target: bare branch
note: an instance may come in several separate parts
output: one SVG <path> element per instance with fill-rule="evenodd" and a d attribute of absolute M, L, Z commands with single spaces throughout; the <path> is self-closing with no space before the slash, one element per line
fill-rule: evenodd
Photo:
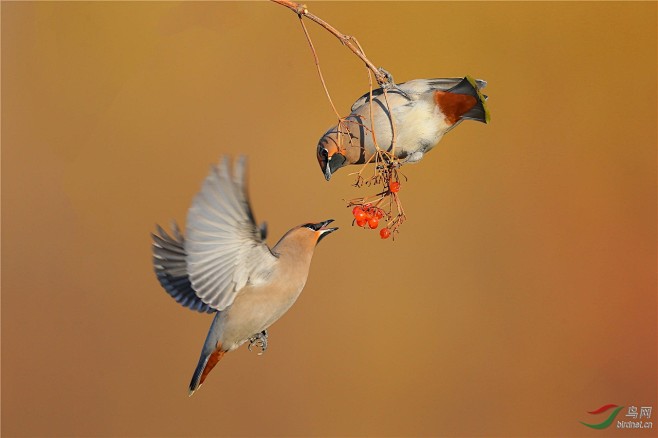
<path fill-rule="evenodd" d="M 368 228 L 377 228 L 379 218 L 385 217 L 386 222 L 386 234 L 382 228 L 381 238 L 385 239 L 392 235 L 394 240 L 400 226 L 406 218 L 398 193 L 400 186 L 399 182 L 400 178 L 399 168 L 401 164 L 395 156 L 396 130 L 394 121 L 391 117 L 392 130 L 391 151 L 386 151 L 379 147 L 374 126 L 373 97 L 373 75 L 384 93 L 384 97 L 388 113 L 392 114 L 387 93 L 395 84 L 391 75 L 382 68 L 378 68 L 366 57 L 365 52 L 355 37 L 345 35 L 318 17 L 310 13 L 305 5 L 289 0 L 270 0 L 286 7 L 297 14 L 304 33 L 312 52 L 317 70 L 324 90 L 338 120 L 337 131 L 338 139 L 338 147 L 342 149 L 343 134 L 347 133 L 351 145 L 352 139 L 349 125 L 353 123 L 363 128 L 363 132 L 370 132 L 376 152 L 367 159 L 363 166 L 356 174 L 355 187 L 383 184 L 383 191 L 371 196 L 356 198 L 348 201 L 348 206 L 355 206 L 371 215 L 378 214 L 375 219 L 369 216 Z M 369 110 L 370 128 L 363 123 L 363 116 L 357 116 L 360 120 L 351 120 L 340 116 L 332 100 L 322 73 L 318 56 L 308 31 L 303 21 L 304 17 L 318 24 L 338 38 L 340 42 L 348 48 L 364 62 L 368 72 L 369 92 Z M 373 175 L 366 179 L 361 175 L 368 164 L 374 164 Z M 356 220 L 356 224 L 365 228 L 365 224 Z"/>
<path fill-rule="evenodd" d="M 341 117 L 336 108 L 332 100 L 321 70 L 318 56 L 305 24 L 304 24 L 302 16 L 300 14 L 299 20 L 314 57 L 315 64 L 323 87 L 330 104 L 336 115 L 340 121 Z"/>
<path fill-rule="evenodd" d="M 273 2 L 279 4 L 288 8 L 295 12 L 300 18 L 305 17 L 318 24 L 324 28 L 339 39 L 341 43 L 349 49 L 364 62 L 367 67 L 374 75 L 379 85 L 383 87 L 391 85 L 390 76 L 387 75 L 374 65 L 365 55 L 356 41 L 352 36 L 345 35 L 332 26 L 313 14 L 309 12 L 305 5 L 302 5 L 290 0 L 270 0 Z"/>

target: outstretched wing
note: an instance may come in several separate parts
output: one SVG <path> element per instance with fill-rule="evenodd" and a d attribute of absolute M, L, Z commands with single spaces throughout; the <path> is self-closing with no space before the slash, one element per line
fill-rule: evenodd
<path fill-rule="evenodd" d="M 249 283 L 255 284 L 265 281 L 271 274 L 277 260 L 263 240 L 260 228 L 256 226 L 247 195 L 246 178 L 246 158 L 242 157 L 238 159 L 231 172 L 229 168 L 229 161 L 225 156 L 217 166 L 213 166 L 200 191 L 194 199 L 187 217 L 185 248 L 187 268 L 191 284 L 197 295 L 205 303 L 214 309 L 220 311 L 231 305 L 237 293 Z"/>
<path fill-rule="evenodd" d="M 157 234 L 152 234 L 153 244 L 153 262 L 156 275 L 160 283 L 167 293 L 180 304 L 191 309 L 196 311 L 210 313 L 215 312 L 215 310 L 203 302 L 196 294 L 190 282 L 185 259 L 186 255 L 184 247 L 184 239 L 180 232 L 176 223 L 172 223 L 172 235 L 170 235 L 161 227 L 157 225 Z"/>

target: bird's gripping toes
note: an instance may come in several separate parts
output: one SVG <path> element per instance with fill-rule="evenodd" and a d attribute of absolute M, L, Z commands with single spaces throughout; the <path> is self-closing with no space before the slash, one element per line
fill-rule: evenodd
<path fill-rule="evenodd" d="M 153 261 L 156 275 L 163 288 L 180 304 L 193 310 L 215 314 L 189 387 L 190 395 L 202 384 L 211 370 L 226 353 L 249 341 L 249 346 L 258 345 L 263 352 L 267 347 L 267 329 L 290 308 L 304 288 L 315 247 L 320 240 L 337 229 L 328 226 L 332 220 L 301 225 L 290 229 L 271 250 L 265 243 L 266 227 L 256 225 L 249 201 L 246 186 L 246 158 L 240 158 L 231 170 L 228 159 L 224 158 L 217 166 L 213 166 L 200 191 L 194 199 L 188 213 L 185 238 L 174 223 L 171 235 L 158 226 L 153 238 Z"/>
<path fill-rule="evenodd" d="M 344 119 L 343 123 L 330 128 L 319 141 L 317 147 L 317 160 L 327 181 L 339 168 L 353 164 L 365 164 L 377 152 L 377 148 L 393 153 L 396 158 L 404 162 L 417 162 L 440 141 L 445 134 L 464 120 L 475 120 L 484 123 L 489 123 L 489 113 L 486 107 L 486 97 L 479 91 L 486 86 L 486 81 L 464 78 L 418 79 L 388 87 L 385 91 L 381 88 L 372 91 L 372 99 L 370 93 L 366 93 L 353 104 L 350 115 Z"/>

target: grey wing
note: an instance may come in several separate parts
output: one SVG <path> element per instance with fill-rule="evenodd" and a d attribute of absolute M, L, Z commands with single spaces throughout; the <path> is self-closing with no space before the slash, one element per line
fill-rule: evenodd
<path fill-rule="evenodd" d="M 185 248 L 187 267 L 191 284 L 197 295 L 208 305 L 214 309 L 221 311 L 232 304 L 237 293 L 248 284 L 257 284 L 265 281 L 271 274 L 278 259 L 272 253 L 263 240 L 264 229 L 256 226 L 247 195 L 246 180 L 246 158 L 240 157 L 230 172 L 228 158 L 223 158 L 217 166 L 213 166 L 200 191 L 194 199 L 187 217 Z"/>
<path fill-rule="evenodd" d="M 394 88 L 387 89 L 387 96 L 389 99 L 389 103 L 392 104 L 391 100 L 395 98 L 399 99 L 400 102 L 406 101 L 410 101 L 415 100 L 416 96 L 410 95 L 399 86 L 403 84 L 399 84 Z M 354 102 L 351 108 L 351 112 L 354 113 L 358 111 L 363 105 L 370 101 L 371 93 L 367 92 Z M 383 94 L 384 92 L 382 88 L 372 90 L 372 98 L 375 99 Z"/>
<path fill-rule="evenodd" d="M 417 79 L 397 84 L 392 88 L 387 90 L 387 94 L 393 98 L 401 98 L 409 101 L 416 100 L 419 95 L 431 90 L 436 90 L 447 91 L 460 83 L 464 78 L 436 78 L 432 79 Z M 352 105 L 351 110 L 353 112 L 371 99 L 369 91 L 362 96 Z M 479 79 L 475 79 L 476 83 L 479 89 L 483 88 L 487 85 L 486 81 Z M 372 91 L 373 98 L 377 97 L 383 94 L 383 90 L 379 88 Z"/>
<path fill-rule="evenodd" d="M 161 285 L 169 295 L 182 305 L 196 311 L 210 313 L 215 312 L 215 310 L 203 302 L 196 294 L 190 282 L 187 270 L 185 258 L 184 239 L 180 232 L 176 223 L 172 223 L 172 233 L 171 237 L 164 229 L 158 225 L 156 234 L 152 234 L 153 244 L 153 263 L 156 276 Z"/>
<path fill-rule="evenodd" d="M 440 91 L 448 91 L 462 82 L 465 78 L 445 78 L 419 79 L 413 80 L 397 85 L 401 90 L 409 95 L 417 95 L 431 91 L 439 90 Z M 487 84 L 485 80 L 477 79 L 475 81 L 478 89 L 484 88 Z"/>
<path fill-rule="evenodd" d="M 432 89 L 444 91 L 448 90 L 459 84 L 464 78 L 438 78 L 426 80 Z M 475 79 L 478 89 L 486 88 L 487 82 L 480 79 Z"/>

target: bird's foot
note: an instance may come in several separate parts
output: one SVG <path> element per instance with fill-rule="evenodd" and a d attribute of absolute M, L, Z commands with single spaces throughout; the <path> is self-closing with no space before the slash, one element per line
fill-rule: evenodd
<path fill-rule="evenodd" d="M 385 89 L 389 89 L 395 87 L 395 83 L 392 74 L 388 72 L 388 71 L 381 67 L 379 68 L 378 69 L 379 73 L 383 76 L 385 81 L 379 85 L 381 86 L 381 87 Z"/>
<path fill-rule="evenodd" d="M 384 80 L 377 80 L 382 89 L 387 90 L 394 90 L 411 101 L 413 99 L 396 84 L 391 73 L 384 69 L 381 66 L 378 70 Z"/>
<path fill-rule="evenodd" d="M 252 351 L 253 346 L 259 347 L 261 351 L 257 355 L 262 355 L 266 351 L 268 343 L 267 338 L 268 340 L 268 335 L 267 330 L 263 330 L 263 331 L 250 337 L 249 340 L 248 351 Z"/>

